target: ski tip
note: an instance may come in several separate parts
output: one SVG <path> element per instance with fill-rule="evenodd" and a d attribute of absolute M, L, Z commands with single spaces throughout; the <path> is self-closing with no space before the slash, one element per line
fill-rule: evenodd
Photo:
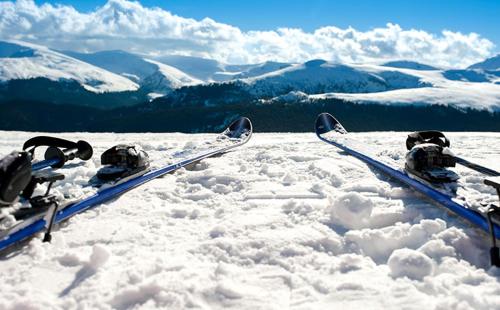
<path fill-rule="evenodd" d="M 244 117 L 240 117 L 240 118 L 232 122 L 224 132 L 223 134 L 229 137 L 229 138 L 238 139 L 243 139 L 243 138 L 247 139 L 249 138 L 253 131 L 253 127 L 251 122 L 249 118 Z"/>
<path fill-rule="evenodd" d="M 347 134 L 347 132 L 338 120 L 328 113 L 323 113 L 319 114 L 316 120 L 315 127 L 316 134 L 319 136 L 326 133 L 331 131 L 335 131 L 342 134 Z"/>

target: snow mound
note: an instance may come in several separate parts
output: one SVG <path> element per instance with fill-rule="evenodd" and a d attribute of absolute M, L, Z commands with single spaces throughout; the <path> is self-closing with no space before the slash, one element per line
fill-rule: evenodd
<path fill-rule="evenodd" d="M 369 225 L 369 220 L 373 210 L 374 204 L 369 198 L 366 198 L 356 192 L 350 192 L 340 196 L 333 201 L 330 209 L 331 219 L 334 222 L 341 225 L 346 228 L 353 229 L 358 229 L 366 227 Z"/>
<path fill-rule="evenodd" d="M 392 253 L 388 261 L 388 265 L 391 271 L 391 276 L 396 277 L 407 277 L 411 279 L 418 280 L 422 280 L 426 276 L 431 275 L 433 271 L 433 265 L 432 261 L 429 257 L 424 254 L 414 250 L 408 249 L 398 249 Z"/>

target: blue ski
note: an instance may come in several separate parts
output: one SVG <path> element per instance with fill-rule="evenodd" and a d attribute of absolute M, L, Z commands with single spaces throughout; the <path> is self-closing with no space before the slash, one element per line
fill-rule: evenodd
<path fill-rule="evenodd" d="M 430 186 L 411 177 L 405 172 L 400 170 L 369 156 L 358 150 L 353 149 L 341 141 L 343 139 L 336 139 L 341 135 L 345 135 L 348 133 L 338 120 L 328 113 L 323 113 L 318 116 L 315 126 L 317 136 L 323 141 L 333 145 L 344 151 L 350 155 L 355 157 L 375 168 L 403 183 L 409 186 L 416 191 L 421 193 L 437 204 L 446 208 L 487 232 L 495 236 L 500 239 L 500 227 L 495 223 L 488 220 L 488 215 L 468 208 L 454 201 L 453 197 L 437 190 Z"/>
<path fill-rule="evenodd" d="M 0 252 L 5 250 L 23 240 L 31 237 L 47 228 L 50 230 L 53 224 L 57 224 L 77 214 L 111 200 L 147 182 L 209 157 L 219 155 L 229 151 L 248 142 L 252 134 L 253 130 L 252 125 L 249 119 L 243 117 L 233 122 L 224 132 L 222 132 L 212 146 L 198 154 L 191 156 L 187 159 L 166 166 L 149 172 L 113 186 L 108 187 L 97 192 L 91 196 L 79 201 L 70 203 L 58 209 L 57 204 L 51 214 L 50 210 L 44 213 L 24 221 L 13 227 L 7 232 L 0 233 Z"/>

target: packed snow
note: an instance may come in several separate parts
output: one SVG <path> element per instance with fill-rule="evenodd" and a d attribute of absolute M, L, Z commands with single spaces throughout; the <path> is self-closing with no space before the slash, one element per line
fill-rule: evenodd
<path fill-rule="evenodd" d="M 489 240 L 486 234 L 424 200 L 413 192 L 320 140 L 312 133 L 294 134 L 256 133 L 248 144 L 222 156 L 205 160 L 194 166 L 152 181 L 109 203 L 75 216 L 54 232 L 52 243 L 42 243 L 40 236 L 0 259 L 0 309 L 41 308 L 148 309 L 152 308 L 255 309 L 334 309 L 340 307 L 352 309 L 500 309 L 500 270 L 489 267 Z M 66 173 L 66 182 L 55 187 L 54 191 L 67 194 L 78 192 L 99 166 L 99 154 L 116 143 L 137 142 L 149 153 L 154 166 L 174 161 L 182 149 L 195 149 L 214 134 L 157 134 L 69 133 L 56 135 L 73 140 L 83 139 L 92 142 L 96 154 L 90 162 L 69 165 L 60 171 Z M 499 133 L 450 133 L 454 153 L 499 170 Z M 406 133 L 353 133 L 358 140 L 383 150 L 379 155 L 398 160 L 403 157 Z M 0 155 L 21 147 L 24 141 L 38 133 L 16 132 L 1 132 Z M 494 191 L 481 184 L 481 175 L 463 168 L 457 168 L 465 184 L 471 185 L 478 196 L 494 197 Z"/>

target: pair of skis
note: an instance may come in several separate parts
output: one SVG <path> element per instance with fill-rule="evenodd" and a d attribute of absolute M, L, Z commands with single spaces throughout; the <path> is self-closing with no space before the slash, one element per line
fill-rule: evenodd
<path fill-rule="evenodd" d="M 198 162 L 206 158 L 223 154 L 248 142 L 253 132 L 252 124 L 248 118 L 242 117 L 230 124 L 209 146 L 198 153 L 180 161 L 129 179 L 123 182 L 99 190 L 89 197 L 59 206 L 59 202 L 55 202 L 51 208 L 44 212 L 21 221 L 16 225 L 0 233 L 0 254 L 14 245 L 33 236 L 39 232 L 46 231 L 45 240 L 50 241 L 50 231 L 54 225 L 66 220 L 77 214 L 111 200 L 149 181 L 175 171 L 181 168 Z M 53 153 L 46 154 L 46 159 L 32 166 L 32 170 L 41 170 L 50 167 L 61 167 L 65 162 L 74 158 L 89 159 L 89 149 L 80 140 L 76 145 L 58 144 L 64 149 L 58 152 L 54 149 Z M 42 141 L 29 141 L 25 143 L 24 149 L 38 145 L 43 145 Z"/>
<path fill-rule="evenodd" d="M 315 126 L 315 130 L 318 137 L 325 142 L 335 146 L 350 155 L 362 161 L 426 196 L 435 203 L 446 208 L 490 234 L 492 241 L 492 247 L 490 251 L 491 264 L 500 268 L 500 251 L 496 244 L 496 238 L 500 238 L 500 228 L 499 224 L 500 212 L 500 208 L 493 205 L 485 212 L 469 208 L 464 204 L 458 203 L 454 196 L 443 192 L 426 183 L 411 177 L 407 172 L 382 161 L 351 145 L 360 145 L 353 139 L 349 139 L 347 131 L 338 120 L 328 113 L 323 113 L 318 116 Z M 494 187 L 500 198 L 500 181 L 498 172 L 455 156 L 456 161 L 460 164 L 494 178 L 485 179 L 484 183 Z"/>

